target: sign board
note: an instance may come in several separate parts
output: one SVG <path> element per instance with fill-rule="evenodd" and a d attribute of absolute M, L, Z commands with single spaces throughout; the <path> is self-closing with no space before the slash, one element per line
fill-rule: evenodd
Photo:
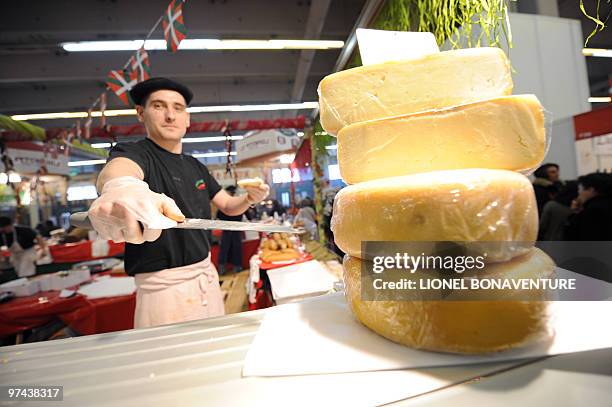
<path fill-rule="evenodd" d="M 295 131 L 291 130 L 270 129 L 268 130 L 258 130 L 247 133 L 244 138 L 236 142 L 237 162 L 248 160 L 254 158 L 266 156 L 275 153 L 280 153 L 297 149 L 300 140 Z"/>
<path fill-rule="evenodd" d="M 69 175 L 69 169 L 68 165 L 69 157 L 65 155 L 56 148 L 52 147 L 46 148 L 34 143 L 19 142 L 21 143 L 7 143 L 7 155 L 12 160 L 14 167 L 14 171 L 20 174 L 35 174 L 44 166 L 47 174 Z M 4 164 L 0 162 L 0 171 L 5 172 Z"/>

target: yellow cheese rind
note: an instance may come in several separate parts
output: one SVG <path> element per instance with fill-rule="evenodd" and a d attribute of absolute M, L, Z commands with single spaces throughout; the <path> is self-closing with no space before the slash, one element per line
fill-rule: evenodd
<path fill-rule="evenodd" d="M 537 238 L 538 219 L 535 195 L 530 181 L 523 175 L 510 171 L 486 169 L 466 169 L 433 172 L 386 178 L 348 186 L 339 192 L 334 201 L 334 209 L 331 224 L 335 242 L 342 251 L 354 257 L 363 258 L 368 254 L 361 252 L 361 241 L 406 241 L 423 242 L 442 241 L 465 242 L 509 242 L 508 246 L 502 244 L 496 252 L 489 253 L 487 261 L 506 261 L 529 250 Z M 511 242 L 520 242 L 516 246 Z"/>
<path fill-rule="evenodd" d="M 547 324 L 548 318 L 548 302 L 539 300 L 529 301 L 512 300 L 512 291 L 508 292 L 508 298 L 500 298 L 500 301 L 362 301 L 361 296 L 361 267 L 363 261 L 346 255 L 343 263 L 345 290 L 349 306 L 356 318 L 367 327 L 385 338 L 410 347 L 434 351 L 472 354 L 496 352 L 524 345 L 537 339 L 545 338 L 549 333 Z M 506 263 L 498 263 L 487 268 L 488 275 L 493 276 L 513 276 L 525 278 L 554 278 L 554 262 L 541 250 L 534 248 L 529 252 Z M 547 299 L 547 293 L 534 290 L 531 298 Z"/>
<path fill-rule="evenodd" d="M 426 112 L 352 124 L 342 129 L 338 134 L 338 159 L 341 176 L 346 183 L 351 184 L 380 178 L 440 170 L 475 168 L 503 169 L 517 171 L 537 167 L 544 158 L 546 145 L 546 135 L 543 108 L 535 95 L 518 95 L 490 99 L 443 110 Z"/>
<path fill-rule="evenodd" d="M 329 133 L 336 134 L 342 127 L 359 122 L 470 103 L 478 100 L 511 94 L 513 86 L 509 62 L 504 52 L 498 48 L 472 48 L 441 52 L 416 59 L 365 66 L 342 71 L 325 77 L 319 84 L 319 104 L 321 125 Z"/>

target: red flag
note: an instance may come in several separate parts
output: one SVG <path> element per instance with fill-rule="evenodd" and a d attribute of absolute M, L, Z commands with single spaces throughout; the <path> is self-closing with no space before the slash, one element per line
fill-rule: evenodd
<path fill-rule="evenodd" d="M 150 78 L 150 64 L 148 54 L 142 46 L 130 59 L 129 64 L 132 72 L 136 73 L 138 82 L 141 82 Z"/>
<path fill-rule="evenodd" d="M 106 92 L 103 92 L 100 97 L 100 110 L 101 114 L 100 119 L 100 128 L 104 128 L 106 124 L 106 120 L 105 111 L 107 107 L 107 101 Z"/>
<path fill-rule="evenodd" d="M 172 0 L 163 16 L 162 24 L 168 52 L 176 52 L 181 41 L 186 38 L 187 32 L 184 22 L 182 10 L 183 0 Z"/>
<path fill-rule="evenodd" d="M 121 100 L 126 106 L 130 106 L 132 102 L 129 94 L 129 90 L 137 83 L 136 74 L 135 72 L 128 73 L 126 70 L 121 71 L 111 70 L 108 75 L 106 84 Z"/>

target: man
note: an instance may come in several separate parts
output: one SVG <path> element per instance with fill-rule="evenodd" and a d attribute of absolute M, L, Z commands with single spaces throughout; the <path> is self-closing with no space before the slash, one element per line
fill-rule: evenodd
<path fill-rule="evenodd" d="M 28 227 L 13 225 L 12 219 L 3 215 L 0 219 L 0 241 L 3 246 L 7 246 L 10 253 L 10 261 L 19 277 L 28 277 L 36 274 L 36 262 L 38 255 L 35 248 L 35 244 L 38 243 L 42 250 L 46 252 L 46 244 L 39 234 L 34 230 Z"/>
<path fill-rule="evenodd" d="M 544 205 L 553 198 L 563 184 L 560 179 L 559 165 L 552 163 L 547 163 L 540 166 L 534 173 L 534 178 L 533 185 L 537 203 L 539 216 L 541 217 Z"/>
<path fill-rule="evenodd" d="M 608 241 L 612 240 L 612 175 L 604 173 L 592 173 L 578 178 L 578 196 L 572 203 L 571 209 L 575 212 L 568 219 L 565 229 L 564 238 L 571 241 Z"/>
<path fill-rule="evenodd" d="M 228 263 L 232 264 L 232 270 L 235 272 L 242 270 L 242 238 L 243 232 L 239 231 L 222 231 L 218 261 L 220 274 L 224 274 L 226 265 Z M 220 210 L 216 213 L 219 220 L 234 221 L 242 221 L 242 214 L 233 216 L 228 215 Z M 225 188 L 225 189 L 230 196 L 235 196 L 236 192 L 236 187 L 232 185 Z"/>
<path fill-rule="evenodd" d="M 204 165 L 191 156 L 182 154 L 182 141 L 190 122 L 187 106 L 193 97 L 192 92 L 182 84 L 163 78 L 152 78 L 137 85 L 129 92 L 136 106 L 138 120 L 143 123 L 147 134 L 145 139 L 135 143 L 119 143 L 111 150 L 109 160 L 99 175 L 96 185 L 101 194 L 88 211 L 91 222 L 102 238 L 126 242 L 125 264 L 127 273 L 134 276 L 137 288 L 137 298 L 134 328 L 159 325 L 225 314 L 216 270 L 210 260 L 210 244 L 204 230 L 169 229 L 186 218 L 211 218 L 211 200 L 220 210 L 229 215 L 241 214 L 253 203 L 259 202 L 269 194 L 269 186 L 249 187 L 246 195 L 232 197 L 223 191 Z"/>

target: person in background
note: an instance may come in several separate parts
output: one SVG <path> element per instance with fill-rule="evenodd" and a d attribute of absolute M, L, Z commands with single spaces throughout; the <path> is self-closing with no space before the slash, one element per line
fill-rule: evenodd
<path fill-rule="evenodd" d="M 282 206 L 278 200 L 274 199 L 270 199 L 263 202 L 261 203 L 263 204 L 262 209 L 262 213 L 266 213 L 267 216 L 273 217 L 275 213 L 279 216 L 282 216 L 285 212 L 286 214 L 286 209 Z"/>
<path fill-rule="evenodd" d="M 41 236 L 34 230 L 25 226 L 14 225 L 12 219 L 3 215 L 0 219 L 0 236 L 1 244 L 8 247 L 10 254 L 10 260 L 15 270 L 19 277 L 26 277 L 36 275 L 36 261 L 39 257 L 34 244 L 38 243 L 43 252 L 47 252 L 47 247 Z"/>
<path fill-rule="evenodd" d="M 225 267 L 227 263 L 232 264 L 232 269 L 235 273 L 242 269 L 242 231 L 222 231 L 219 255 L 218 260 L 219 269 L 218 270 L 220 275 L 225 274 Z M 220 210 L 217 210 L 217 217 L 219 220 L 236 221 L 242 221 L 242 215 L 235 215 L 233 216 L 227 215 Z M 235 196 L 236 191 L 236 187 L 232 185 L 225 188 L 225 189 L 230 196 Z"/>
<path fill-rule="evenodd" d="M 534 178 L 533 185 L 537 203 L 539 217 L 541 217 L 544 205 L 553 198 L 562 185 L 560 178 L 559 166 L 554 163 L 547 163 L 540 166 L 534 173 Z"/>
<path fill-rule="evenodd" d="M 553 199 L 549 201 L 544 205 L 540 220 L 538 240 L 555 241 L 563 240 L 564 232 L 564 227 L 568 217 L 572 214 L 571 204 L 578 194 L 578 184 L 574 181 L 568 181 L 559 191 Z"/>
<path fill-rule="evenodd" d="M 574 213 L 569 216 L 564 232 L 564 239 L 572 241 L 603 241 L 612 240 L 612 175 L 604 173 L 592 173 L 578 178 L 578 196 L 572 203 L 572 209 Z"/>
<path fill-rule="evenodd" d="M 298 212 L 295 217 L 293 224 L 294 228 L 295 227 L 303 226 L 310 235 L 311 239 L 319 241 L 318 233 L 317 216 L 314 207 L 314 202 L 310 197 L 306 197 L 300 201 L 300 208 Z"/>

